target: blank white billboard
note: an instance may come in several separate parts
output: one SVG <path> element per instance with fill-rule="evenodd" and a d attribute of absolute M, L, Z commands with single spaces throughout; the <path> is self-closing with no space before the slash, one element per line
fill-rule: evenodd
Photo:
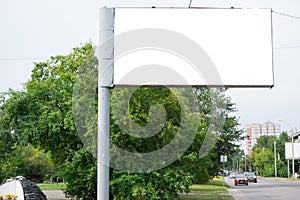
<path fill-rule="evenodd" d="M 300 159 L 300 143 L 293 143 L 294 144 L 290 143 L 285 143 L 285 155 L 286 159 L 292 159 L 293 155 L 292 157 L 293 153 L 292 155 L 292 147 L 294 145 L 294 159 Z"/>
<path fill-rule="evenodd" d="M 272 18 L 270 9 L 212 9 L 160 8 L 115 8 L 115 32 L 114 51 L 115 55 L 114 72 L 114 85 L 128 86 L 151 85 L 160 85 L 179 86 L 183 85 L 200 86 L 253 87 L 272 87 L 274 83 L 273 76 L 272 33 Z"/>

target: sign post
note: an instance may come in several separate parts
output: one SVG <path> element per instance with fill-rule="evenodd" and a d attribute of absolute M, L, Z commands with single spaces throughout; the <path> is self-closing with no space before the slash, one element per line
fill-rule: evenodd
<path fill-rule="evenodd" d="M 223 163 L 227 162 L 227 155 L 221 155 L 220 159 L 223 164 L 223 186 L 224 186 L 225 172 L 225 164 Z"/>
<path fill-rule="evenodd" d="M 173 67 L 173 71 L 179 70 L 181 75 L 190 81 L 176 82 L 180 79 L 169 80 L 165 83 L 166 75 L 155 81 L 151 81 L 151 85 L 155 85 L 154 82 L 160 86 L 163 83 L 168 86 L 211 86 L 218 87 L 222 86 L 233 87 L 270 87 L 274 86 L 273 71 L 271 17 L 271 10 L 262 10 L 218 9 L 212 10 L 196 9 L 154 9 L 150 7 L 147 9 L 142 8 L 136 9 L 122 9 L 120 4 L 118 8 L 114 6 L 100 8 L 100 42 L 98 80 L 98 148 L 97 154 L 98 162 L 98 169 L 97 200 L 109 200 L 109 155 L 110 145 L 109 141 L 110 111 L 110 89 L 114 86 L 140 86 L 140 82 L 135 82 L 139 76 L 137 74 L 127 82 L 122 79 L 123 75 L 129 73 L 131 66 L 142 66 L 146 63 L 138 63 L 146 58 L 150 58 L 151 64 L 155 63 L 154 57 L 148 54 L 145 57 L 133 56 L 133 60 L 129 60 L 129 68 L 125 68 L 127 59 L 120 59 L 114 64 L 114 57 L 120 50 L 120 42 L 114 43 L 114 36 L 134 30 L 168 30 L 174 33 L 180 33 L 180 39 L 188 38 L 188 41 L 196 41 L 192 45 L 188 45 L 189 53 L 185 56 L 186 51 L 180 51 L 179 57 L 183 58 L 184 63 L 190 64 L 190 61 L 203 56 L 206 60 L 186 68 L 182 68 L 182 61 L 175 66 L 174 57 L 170 56 L 162 59 L 158 56 L 158 63 L 164 61 L 168 58 Z M 144 42 L 149 40 L 149 35 L 139 35 L 131 41 L 126 41 L 127 46 L 132 43 L 138 38 L 142 38 Z M 223 164 L 223 177 L 227 159 L 227 155 L 221 155 L 221 161 Z M 175 46 L 166 46 L 181 50 L 182 47 L 175 42 L 169 43 Z M 205 23 L 201 25 L 202 29 L 197 28 L 199 24 L 199 19 L 205 19 L 209 17 L 209 20 L 200 20 Z M 251 34 L 251 30 L 260 30 L 259 34 L 255 33 L 255 37 Z M 161 44 L 164 40 L 158 41 L 153 37 L 155 43 L 150 45 Z M 200 46 L 202 54 L 197 51 L 191 50 L 194 48 L 199 49 Z M 142 71 L 142 77 L 149 76 L 145 71 Z M 224 82 L 220 83 L 219 72 Z M 216 68 L 208 67 L 208 64 L 213 64 Z M 153 78 L 157 78 L 157 73 L 153 73 Z M 239 19 L 236 23 L 232 23 L 234 19 Z M 220 29 L 208 29 L 211 28 L 226 28 Z M 255 23 L 252 21 L 255 16 Z M 214 46 L 217 44 L 222 44 L 219 46 Z M 257 77 L 253 82 L 253 77 Z M 212 55 L 211 58 L 207 55 Z"/>
<path fill-rule="evenodd" d="M 100 8 L 100 34 L 99 41 L 100 45 L 99 54 L 98 79 L 98 141 L 98 149 L 97 156 L 98 160 L 97 189 L 97 200 L 109 200 L 109 142 L 110 110 L 110 89 L 112 86 L 114 57 L 113 44 L 112 40 L 114 36 L 114 8 Z"/>

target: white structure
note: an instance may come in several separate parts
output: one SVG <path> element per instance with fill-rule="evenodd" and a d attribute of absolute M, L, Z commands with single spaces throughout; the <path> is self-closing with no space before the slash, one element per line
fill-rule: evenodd
<path fill-rule="evenodd" d="M 273 136 L 279 137 L 279 136 L 281 132 L 281 128 L 280 123 L 266 122 L 266 123 L 259 124 L 261 123 L 246 124 L 244 127 L 244 131 L 243 136 L 247 137 L 243 140 L 242 145 L 241 149 L 244 150 L 244 151 L 246 155 L 250 155 L 253 148 L 256 143 L 257 145 L 257 141 L 259 137 L 264 135 Z"/>
<path fill-rule="evenodd" d="M 23 188 L 20 181 L 18 180 L 12 180 L 0 186 L 0 195 L 6 196 L 4 195 L 8 194 L 12 194 L 18 196 L 17 200 L 24 200 L 24 195 Z"/>
<path fill-rule="evenodd" d="M 115 37 L 114 44 L 115 59 L 114 68 L 114 85 L 128 86 L 153 85 L 181 86 L 185 85 L 204 86 L 251 87 L 270 87 L 274 86 L 273 75 L 272 30 L 272 9 L 211 9 L 189 8 L 138 8 L 115 8 L 115 16 L 114 33 Z M 159 69 L 152 67 L 159 64 Z"/>

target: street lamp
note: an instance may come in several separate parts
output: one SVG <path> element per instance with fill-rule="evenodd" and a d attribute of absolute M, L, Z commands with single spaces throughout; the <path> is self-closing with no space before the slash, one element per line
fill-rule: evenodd
<path fill-rule="evenodd" d="M 295 178 L 295 172 L 294 157 L 294 143 L 293 139 L 294 141 L 293 137 L 294 139 L 294 134 L 293 127 L 287 122 L 283 120 L 278 120 L 280 121 L 287 124 L 289 127 L 290 125 L 292 136 L 292 178 Z"/>

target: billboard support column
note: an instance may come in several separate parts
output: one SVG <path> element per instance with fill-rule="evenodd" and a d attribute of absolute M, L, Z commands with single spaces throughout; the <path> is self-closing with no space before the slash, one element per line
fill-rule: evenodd
<path fill-rule="evenodd" d="M 294 140 L 293 142 L 294 138 L 293 140 L 294 137 L 294 133 L 292 129 L 292 177 L 294 180 L 295 176 L 295 172 L 294 157 Z"/>
<path fill-rule="evenodd" d="M 110 112 L 110 89 L 113 85 L 114 53 L 114 47 L 113 43 L 114 35 L 114 8 L 100 8 L 100 25 L 99 42 L 100 46 L 99 50 L 98 79 L 98 144 L 98 152 L 97 156 L 98 160 L 97 177 L 97 200 L 109 200 L 109 146 L 109 142 Z"/>

